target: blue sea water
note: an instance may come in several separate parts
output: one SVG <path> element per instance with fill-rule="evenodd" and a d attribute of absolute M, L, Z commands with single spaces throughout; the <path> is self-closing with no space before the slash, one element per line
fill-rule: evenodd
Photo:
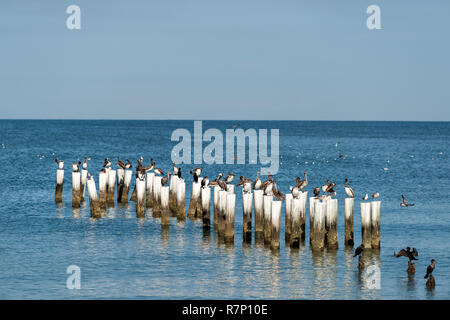
<path fill-rule="evenodd" d="M 91 158 L 88 168 L 98 182 L 98 172 L 105 157 L 129 159 L 134 163 L 141 154 L 147 164 L 151 156 L 165 172 L 171 167 L 171 150 L 176 143 L 171 141 L 171 133 L 178 128 L 185 128 L 193 132 L 193 121 L 50 121 L 0 120 L 0 160 L 2 164 L 0 191 L 0 299 L 9 299 L 336 299 L 450 299 L 450 207 L 447 188 L 450 184 L 450 122 L 329 122 L 299 121 L 238 121 L 242 129 L 254 128 L 280 129 L 280 170 L 275 176 L 279 189 L 285 192 L 306 169 L 309 177 L 308 191 L 323 184 L 327 178 L 337 183 L 336 191 L 339 204 L 339 250 L 312 253 L 308 243 L 296 250 L 286 247 L 284 241 L 284 220 L 282 216 L 281 247 L 277 254 L 259 244 L 243 245 L 242 240 L 242 196 L 237 191 L 235 246 L 218 243 L 216 233 L 203 234 L 201 222 L 187 220 L 182 224 L 171 218 L 169 230 L 162 229 L 160 221 L 147 212 L 145 219 L 136 219 L 134 203 L 108 208 L 107 217 L 97 220 L 90 219 L 88 202 L 79 209 L 71 209 L 71 163 L 86 156 Z M 358 272 L 357 260 L 343 244 L 344 229 L 343 208 L 344 197 L 343 182 L 347 176 L 355 192 L 355 241 L 358 246 L 361 240 L 359 204 L 364 194 L 379 191 L 381 203 L 381 249 L 379 253 L 366 251 L 367 264 L 376 264 L 381 270 L 381 289 L 369 289 L 364 286 L 363 275 Z M 261 164 L 225 165 L 202 165 L 205 175 L 214 178 L 220 170 L 254 178 Z M 65 161 L 65 179 L 62 208 L 54 203 L 56 172 L 55 156 Z M 392 253 L 407 246 L 416 247 L 419 252 L 415 276 L 407 276 L 407 258 L 395 258 Z M 66 287 L 67 269 L 72 264 L 81 268 L 81 290 L 70 290 Z M 431 258 L 438 260 L 435 271 L 436 287 L 433 291 L 426 290 L 424 274 Z M 203 121 L 203 129 L 218 128 L 223 132 L 237 121 Z M 187 204 L 191 192 L 189 169 L 198 165 L 181 164 L 187 182 L 186 195 Z M 401 193 L 416 206 L 407 208 L 400 208 Z"/>

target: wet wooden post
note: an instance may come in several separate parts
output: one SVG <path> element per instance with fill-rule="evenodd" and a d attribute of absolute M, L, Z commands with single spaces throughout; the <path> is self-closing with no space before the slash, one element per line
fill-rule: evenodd
<path fill-rule="evenodd" d="M 219 191 L 221 190 L 220 186 L 216 185 L 215 184 L 213 191 L 214 189 L 214 192 L 213 197 L 214 195 L 213 204 L 213 208 L 214 212 L 213 213 L 214 217 L 213 220 L 213 224 L 214 230 L 217 230 L 219 222 L 219 212 L 218 205 Z"/>
<path fill-rule="evenodd" d="M 345 205 L 344 203 L 345 211 L 345 245 L 348 246 L 354 246 L 354 235 L 353 218 L 354 202 L 354 198 L 345 198 Z"/>
<path fill-rule="evenodd" d="M 371 204 L 371 244 L 372 248 L 379 249 L 380 247 L 380 213 L 381 201 L 372 201 Z"/>
<path fill-rule="evenodd" d="M 264 238 L 263 237 L 264 224 L 263 207 L 263 201 L 264 191 L 262 190 L 255 190 L 254 193 L 254 200 L 255 222 L 255 240 Z"/>
<path fill-rule="evenodd" d="M 292 193 L 288 193 L 285 197 L 285 206 L 286 204 L 285 213 L 285 242 L 286 244 L 290 243 L 291 229 L 291 216 L 293 197 Z"/>
<path fill-rule="evenodd" d="M 281 213 L 281 201 L 272 201 L 271 218 L 271 249 L 274 250 L 279 250 L 280 246 L 280 235 Z"/>
<path fill-rule="evenodd" d="M 58 169 L 57 172 L 56 182 L 55 195 L 55 202 L 57 203 L 61 203 L 62 201 L 62 196 L 64 177 L 64 169 Z"/>
<path fill-rule="evenodd" d="M 300 248 L 301 234 L 301 200 L 302 199 L 296 198 L 292 200 L 291 213 L 291 228 L 290 243 L 290 247 L 295 248 Z"/>
<path fill-rule="evenodd" d="M 176 203 L 177 207 L 177 211 L 176 215 L 178 220 L 183 221 L 186 219 L 185 212 L 185 183 L 183 179 L 179 179 L 177 185 Z"/>
<path fill-rule="evenodd" d="M 218 210 L 219 208 L 219 218 L 218 231 L 219 237 L 224 237 L 225 231 L 225 219 L 227 203 L 227 198 L 228 192 L 224 190 L 220 190 L 219 193 Z"/>
<path fill-rule="evenodd" d="M 81 193 L 80 191 L 81 198 L 82 203 L 85 199 L 85 193 L 87 178 L 88 171 L 86 169 L 82 169 L 81 172 Z"/>
<path fill-rule="evenodd" d="M 99 200 L 97 194 L 95 182 L 93 177 L 90 178 L 92 179 L 88 179 L 87 181 L 88 195 L 89 193 L 90 209 L 91 217 L 94 218 L 100 218 L 101 216 L 101 212 Z"/>
<path fill-rule="evenodd" d="M 271 212 L 272 206 L 273 196 L 265 195 L 263 198 L 263 202 L 264 230 L 264 243 L 270 245 L 271 241 L 271 231 L 272 227 L 271 222 Z"/>
<path fill-rule="evenodd" d="M 337 228 L 338 206 L 338 199 L 330 199 L 327 200 L 326 223 L 326 239 L 327 247 L 331 249 L 338 249 L 338 232 Z"/>
<path fill-rule="evenodd" d="M 311 244 L 311 250 L 322 250 L 325 245 L 325 223 L 326 203 L 321 201 L 316 201 L 314 205 L 314 217 L 313 224 L 312 229 L 313 227 L 313 234 Z"/>
<path fill-rule="evenodd" d="M 310 209 L 309 212 L 310 216 L 309 221 L 309 233 L 310 231 L 309 243 L 311 244 L 314 228 L 313 230 L 314 212 L 314 207 L 316 202 L 319 201 L 316 197 L 310 197 L 309 208 Z"/>
<path fill-rule="evenodd" d="M 176 216 L 176 207 L 177 209 L 176 202 L 177 184 L 179 179 L 177 175 L 172 175 L 170 176 L 169 195 L 169 207 L 172 216 Z"/>
<path fill-rule="evenodd" d="M 161 224 L 164 226 L 169 226 L 170 224 L 170 211 L 169 207 L 170 187 L 168 186 L 162 186 L 161 189 Z"/>
<path fill-rule="evenodd" d="M 117 180 L 116 178 L 117 186 L 117 202 L 121 202 L 122 190 L 123 192 L 124 178 L 125 174 L 123 168 L 120 168 L 116 170 L 117 174 Z"/>
<path fill-rule="evenodd" d="M 146 189 L 146 208 L 151 208 L 153 203 L 153 198 L 152 200 L 153 194 L 153 190 L 154 172 L 147 172 Z"/>
<path fill-rule="evenodd" d="M 199 203 L 200 197 L 200 191 L 201 183 L 199 182 L 193 182 L 192 185 L 192 191 L 189 206 L 187 215 L 189 219 L 194 219 L 197 215 L 198 201 Z"/>
<path fill-rule="evenodd" d="M 138 218 L 141 218 L 145 216 L 145 179 L 142 180 L 138 178 L 136 180 L 136 213 Z"/>
<path fill-rule="evenodd" d="M 136 200 L 136 181 L 135 184 L 133 191 L 129 200 L 135 202 Z M 137 181 L 138 179 L 137 175 L 135 175 L 135 180 Z"/>
<path fill-rule="evenodd" d="M 234 243 L 234 238 L 235 210 L 235 205 L 236 195 L 233 193 L 229 192 L 226 194 L 225 223 L 225 242 L 228 243 Z"/>
<path fill-rule="evenodd" d="M 72 208 L 80 208 L 81 196 L 81 185 L 80 187 L 81 181 L 81 176 L 80 172 L 72 172 Z"/>
<path fill-rule="evenodd" d="M 161 186 L 162 188 L 161 181 L 162 177 L 160 176 L 156 176 L 155 174 L 153 182 L 153 200 L 154 198 L 153 207 L 153 217 L 161 217 Z"/>
<path fill-rule="evenodd" d="M 202 177 L 198 177 L 198 183 L 200 187 L 199 194 L 196 203 L 195 214 L 195 218 L 201 220 L 202 218 L 202 200 L 201 195 L 202 197 L 201 186 L 201 182 L 203 178 Z"/>
<path fill-rule="evenodd" d="M 109 170 L 108 173 L 108 184 L 107 195 L 107 201 L 108 205 L 113 206 L 114 206 L 115 196 L 115 188 L 116 170 Z"/>
<path fill-rule="evenodd" d="M 304 192 L 300 192 L 300 239 L 303 243 L 305 241 L 306 233 L 306 211 L 307 197 L 307 193 L 306 191 Z"/>
<path fill-rule="evenodd" d="M 124 177 L 121 195 L 121 203 L 128 203 L 128 200 L 129 190 L 132 178 L 132 171 L 128 169 L 125 169 L 124 173 Z"/>
<path fill-rule="evenodd" d="M 243 193 L 242 195 L 243 211 L 243 241 L 246 242 L 251 242 L 252 234 L 252 202 L 253 196 L 251 192 L 247 193 Z"/>
<path fill-rule="evenodd" d="M 202 212 L 202 216 L 203 228 L 210 229 L 210 200 L 211 190 L 209 186 L 208 186 L 204 188 L 201 188 L 201 198 Z"/>
<path fill-rule="evenodd" d="M 362 240 L 362 244 L 364 244 L 364 248 L 366 249 L 370 249 L 371 247 L 372 238 L 371 233 L 371 203 L 369 202 L 364 202 L 360 204 L 361 212 L 361 226 Z"/>
<path fill-rule="evenodd" d="M 99 174 L 99 201 L 101 209 L 105 209 L 106 207 L 106 195 L 107 187 L 106 189 L 107 183 L 107 174 L 105 171 L 101 171 Z"/>

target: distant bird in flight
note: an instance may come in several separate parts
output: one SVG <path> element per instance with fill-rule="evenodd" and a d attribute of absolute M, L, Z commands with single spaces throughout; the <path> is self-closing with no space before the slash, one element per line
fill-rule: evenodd
<path fill-rule="evenodd" d="M 401 194 L 402 199 L 402 203 L 400 205 L 401 207 L 405 207 L 414 206 L 414 204 L 408 204 L 405 197 L 402 195 Z"/>
<path fill-rule="evenodd" d="M 416 257 L 418 256 L 418 252 L 415 247 L 414 249 L 413 247 L 412 252 L 410 247 L 406 247 L 406 251 L 405 249 L 400 250 L 399 253 L 395 253 L 395 251 L 394 250 L 394 255 L 395 257 L 399 257 L 404 256 L 408 258 L 410 262 L 413 260 L 418 260 Z"/>

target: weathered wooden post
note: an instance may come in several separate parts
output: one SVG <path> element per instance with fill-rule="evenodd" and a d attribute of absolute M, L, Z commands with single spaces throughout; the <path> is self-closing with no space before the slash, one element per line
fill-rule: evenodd
<path fill-rule="evenodd" d="M 326 222 L 326 239 L 327 247 L 331 249 L 338 249 L 338 234 L 337 225 L 338 207 L 338 203 L 337 199 L 327 199 Z"/>
<path fill-rule="evenodd" d="M 160 176 L 156 176 L 155 174 L 153 182 L 153 200 L 154 198 L 153 207 L 153 217 L 160 217 L 161 215 L 161 186 L 162 188 L 161 181 L 162 177 Z"/>
<path fill-rule="evenodd" d="M 128 203 L 128 200 L 129 190 L 132 178 L 132 171 L 128 169 L 125 169 L 124 173 L 124 177 L 121 195 L 121 203 Z"/>
<path fill-rule="evenodd" d="M 197 215 L 198 201 L 199 203 L 200 197 L 200 191 L 201 183 L 199 182 L 195 182 L 195 180 L 192 184 L 192 191 L 189 206 L 187 215 L 189 219 L 194 219 Z"/>
<path fill-rule="evenodd" d="M 108 205 L 113 206 L 114 206 L 115 196 L 115 186 L 116 170 L 112 170 L 112 169 L 108 171 L 108 181 L 107 186 L 108 184 L 107 195 L 107 201 Z"/>
<path fill-rule="evenodd" d="M 371 233 L 371 203 L 369 202 L 364 202 L 360 204 L 361 212 L 361 226 L 362 240 L 362 244 L 364 244 L 364 248 L 366 249 L 370 249 L 371 247 L 372 238 Z"/>
<path fill-rule="evenodd" d="M 214 230 L 217 230 L 219 222 L 219 214 L 218 203 L 219 191 L 221 190 L 220 186 L 216 185 L 215 184 L 213 191 L 214 189 L 213 210 L 214 210 L 213 215 L 214 215 L 213 224 Z"/>
<path fill-rule="evenodd" d="M 203 228 L 205 228 L 209 229 L 210 227 L 210 200 L 211 190 L 209 186 L 202 188 L 201 189 L 201 198 L 202 212 L 202 216 Z"/>
<path fill-rule="evenodd" d="M 309 239 L 310 245 L 312 240 L 313 235 L 313 231 L 314 211 L 314 207 L 316 202 L 319 201 L 318 198 L 314 197 L 310 197 L 309 210 L 310 215 L 309 222 L 309 229 L 310 235 Z"/>
<path fill-rule="evenodd" d="M 325 245 L 325 215 L 326 203 L 321 201 L 316 201 L 314 205 L 314 214 L 313 227 L 312 225 L 313 230 L 313 234 L 312 238 L 311 245 L 312 250 L 322 250 Z"/>
<path fill-rule="evenodd" d="M 153 190 L 154 172 L 147 172 L 146 191 L 146 208 L 151 208 L 153 203 L 153 198 L 152 200 L 153 194 Z"/>
<path fill-rule="evenodd" d="M 303 243 L 305 241 L 306 233 L 306 211 L 307 197 L 307 193 L 306 191 L 304 192 L 300 192 L 300 239 Z"/>
<path fill-rule="evenodd" d="M 254 193 L 254 203 L 255 209 L 254 207 L 255 215 L 255 240 L 258 240 L 263 238 L 264 223 L 263 208 L 263 201 L 264 191 L 262 190 L 255 190 Z"/>
<path fill-rule="evenodd" d="M 87 185 L 89 197 L 90 205 L 90 209 L 91 217 L 94 218 L 100 218 L 101 216 L 101 211 L 99 201 L 97 194 L 95 182 L 93 177 L 91 177 L 91 178 L 87 180 Z"/>
<path fill-rule="evenodd" d="M 381 201 L 372 201 L 371 204 L 371 244 L 372 248 L 379 249 L 380 247 L 380 213 Z"/>
<path fill-rule="evenodd" d="M 251 242 L 252 234 L 252 202 L 253 196 L 251 192 L 247 193 L 242 192 L 243 214 L 243 241 L 246 242 Z"/>
<path fill-rule="evenodd" d="M 271 216 L 271 249 L 274 250 L 278 250 L 280 247 L 280 235 L 281 213 L 281 201 L 272 201 Z"/>
<path fill-rule="evenodd" d="M 234 243 L 234 238 L 235 210 L 235 205 L 236 195 L 233 193 L 228 192 L 226 195 L 226 208 L 225 213 L 226 211 L 225 220 L 225 242 L 228 243 Z"/>
<path fill-rule="evenodd" d="M 292 193 L 288 193 L 285 197 L 285 202 L 286 206 L 285 213 L 285 243 L 288 244 L 290 243 L 291 229 L 291 216 L 293 197 Z"/>
<path fill-rule="evenodd" d="M 64 177 L 64 169 L 58 169 L 57 172 L 56 184 L 55 193 L 55 202 L 57 203 L 61 203 L 62 201 L 62 196 Z"/>
<path fill-rule="evenodd" d="M 170 191 L 170 187 L 168 186 L 162 186 L 161 189 L 161 221 L 162 225 L 167 226 L 171 225 L 170 224 L 170 217 L 169 200 L 170 194 L 169 196 Z"/>
<path fill-rule="evenodd" d="M 99 201 L 101 209 L 105 209 L 106 207 L 106 191 L 107 179 L 107 175 L 105 171 L 101 171 L 99 174 Z"/>
<path fill-rule="evenodd" d="M 82 169 L 81 172 L 81 192 L 80 190 L 81 197 L 81 201 L 83 202 L 85 197 L 85 193 L 87 178 L 88 171 L 86 169 Z"/>
<path fill-rule="evenodd" d="M 218 231 L 219 237 L 224 237 L 225 231 L 225 219 L 227 203 L 227 198 L 228 192 L 224 190 L 220 190 L 219 193 L 219 200 L 218 204 L 219 214 L 219 218 Z"/>
<path fill-rule="evenodd" d="M 183 221 L 186 219 L 185 212 L 185 183 L 183 179 L 179 179 L 177 185 L 177 193 L 176 197 L 177 201 L 177 213 L 176 215 L 178 220 Z"/>
<path fill-rule="evenodd" d="M 301 199 L 297 198 L 292 199 L 291 214 L 291 228 L 290 243 L 290 247 L 294 248 L 298 248 L 300 247 L 301 237 L 301 204 L 302 204 Z"/>
<path fill-rule="evenodd" d="M 354 202 L 354 198 L 345 198 L 345 245 L 348 246 L 353 246 L 354 244 L 354 237 L 353 218 Z"/>
<path fill-rule="evenodd" d="M 145 179 L 140 180 L 142 179 L 137 178 L 136 181 L 136 211 L 137 217 L 141 218 L 145 216 Z"/>
<path fill-rule="evenodd" d="M 136 181 L 135 183 L 135 187 L 134 185 L 133 191 L 129 200 L 135 202 L 136 200 Z M 135 177 L 135 180 L 138 180 L 137 174 Z"/>
<path fill-rule="evenodd" d="M 172 175 L 170 176 L 169 195 L 169 207 L 172 216 L 176 216 L 176 208 L 177 208 L 176 204 L 176 200 L 177 184 L 179 179 L 177 175 Z"/>
<path fill-rule="evenodd" d="M 80 186 L 81 180 L 81 176 L 80 172 L 72 172 L 72 208 L 80 208 L 81 196 L 81 190 Z"/>
<path fill-rule="evenodd" d="M 117 180 L 116 178 L 117 186 L 117 202 L 121 202 L 122 192 L 123 192 L 124 178 L 125 175 L 124 170 L 123 168 L 120 168 L 116 170 L 117 172 Z"/>
<path fill-rule="evenodd" d="M 266 195 L 263 197 L 263 201 L 264 221 L 264 243 L 270 245 L 271 241 L 271 231 L 272 227 L 271 220 L 271 213 L 273 196 Z"/>

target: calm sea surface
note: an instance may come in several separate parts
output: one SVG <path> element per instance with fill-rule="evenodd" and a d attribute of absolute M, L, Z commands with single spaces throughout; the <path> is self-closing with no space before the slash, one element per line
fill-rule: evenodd
<path fill-rule="evenodd" d="M 182 225 L 172 218 L 169 230 L 162 230 L 160 220 L 152 217 L 149 211 L 145 219 L 136 219 L 134 203 L 107 209 L 107 217 L 96 221 L 90 218 L 88 202 L 76 211 L 71 208 L 71 163 L 86 156 L 91 158 L 88 169 L 93 173 L 98 185 L 98 172 L 106 155 L 115 161 L 118 155 L 135 163 L 141 154 L 146 165 L 151 156 L 165 172 L 171 167 L 171 150 L 176 143 L 170 140 L 172 130 L 184 127 L 193 133 L 193 121 L 26 121 L 0 120 L 0 265 L 0 299 L 117 299 L 126 298 L 149 299 L 379 299 L 450 299 L 450 208 L 449 199 L 450 171 L 450 123 L 378 122 L 311 122 L 245 121 L 239 122 L 241 128 L 280 129 L 280 170 L 275 177 L 280 190 L 285 192 L 306 169 L 309 175 L 308 191 L 323 184 L 328 177 L 337 184 L 339 207 L 339 250 L 312 254 L 308 243 L 297 250 L 292 250 L 284 244 L 284 217 L 282 217 L 282 238 L 280 252 L 274 253 L 258 244 L 242 245 L 242 197 L 237 190 L 235 247 L 218 244 L 215 232 L 204 234 L 201 223 L 188 220 Z M 381 290 L 365 289 L 362 275 L 357 270 L 357 259 L 352 257 L 352 250 L 344 249 L 343 184 L 347 176 L 355 192 L 355 241 L 358 246 L 361 240 L 359 204 L 364 193 L 380 192 L 382 202 L 381 249 L 379 253 L 365 252 L 367 264 L 374 264 L 381 269 Z M 241 165 L 203 165 L 205 175 L 214 178 L 220 170 L 254 178 L 261 164 Z M 55 156 L 65 161 L 65 179 L 62 208 L 54 204 L 56 171 Z M 393 252 L 407 246 L 416 247 L 419 252 L 415 276 L 407 277 L 407 258 L 394 258 Z M 66 289 L 66 269 L 70 264 L 81 267 L 81 290 Z M 424 275 L 431 258 L 438 260 L 435 271 L 436 287 L 433 292 L 426 289 Z M 219 121 L 203 121 L 203 129 L 218 128 L 223 132 L 237 122 Z M 190 198 L 191 180 L 188 170 L 198 165 L 181 165 L 187 183 L 186 202 Z M 401 193 L 416 206 L 408 208 L 400 208 Z"/>

